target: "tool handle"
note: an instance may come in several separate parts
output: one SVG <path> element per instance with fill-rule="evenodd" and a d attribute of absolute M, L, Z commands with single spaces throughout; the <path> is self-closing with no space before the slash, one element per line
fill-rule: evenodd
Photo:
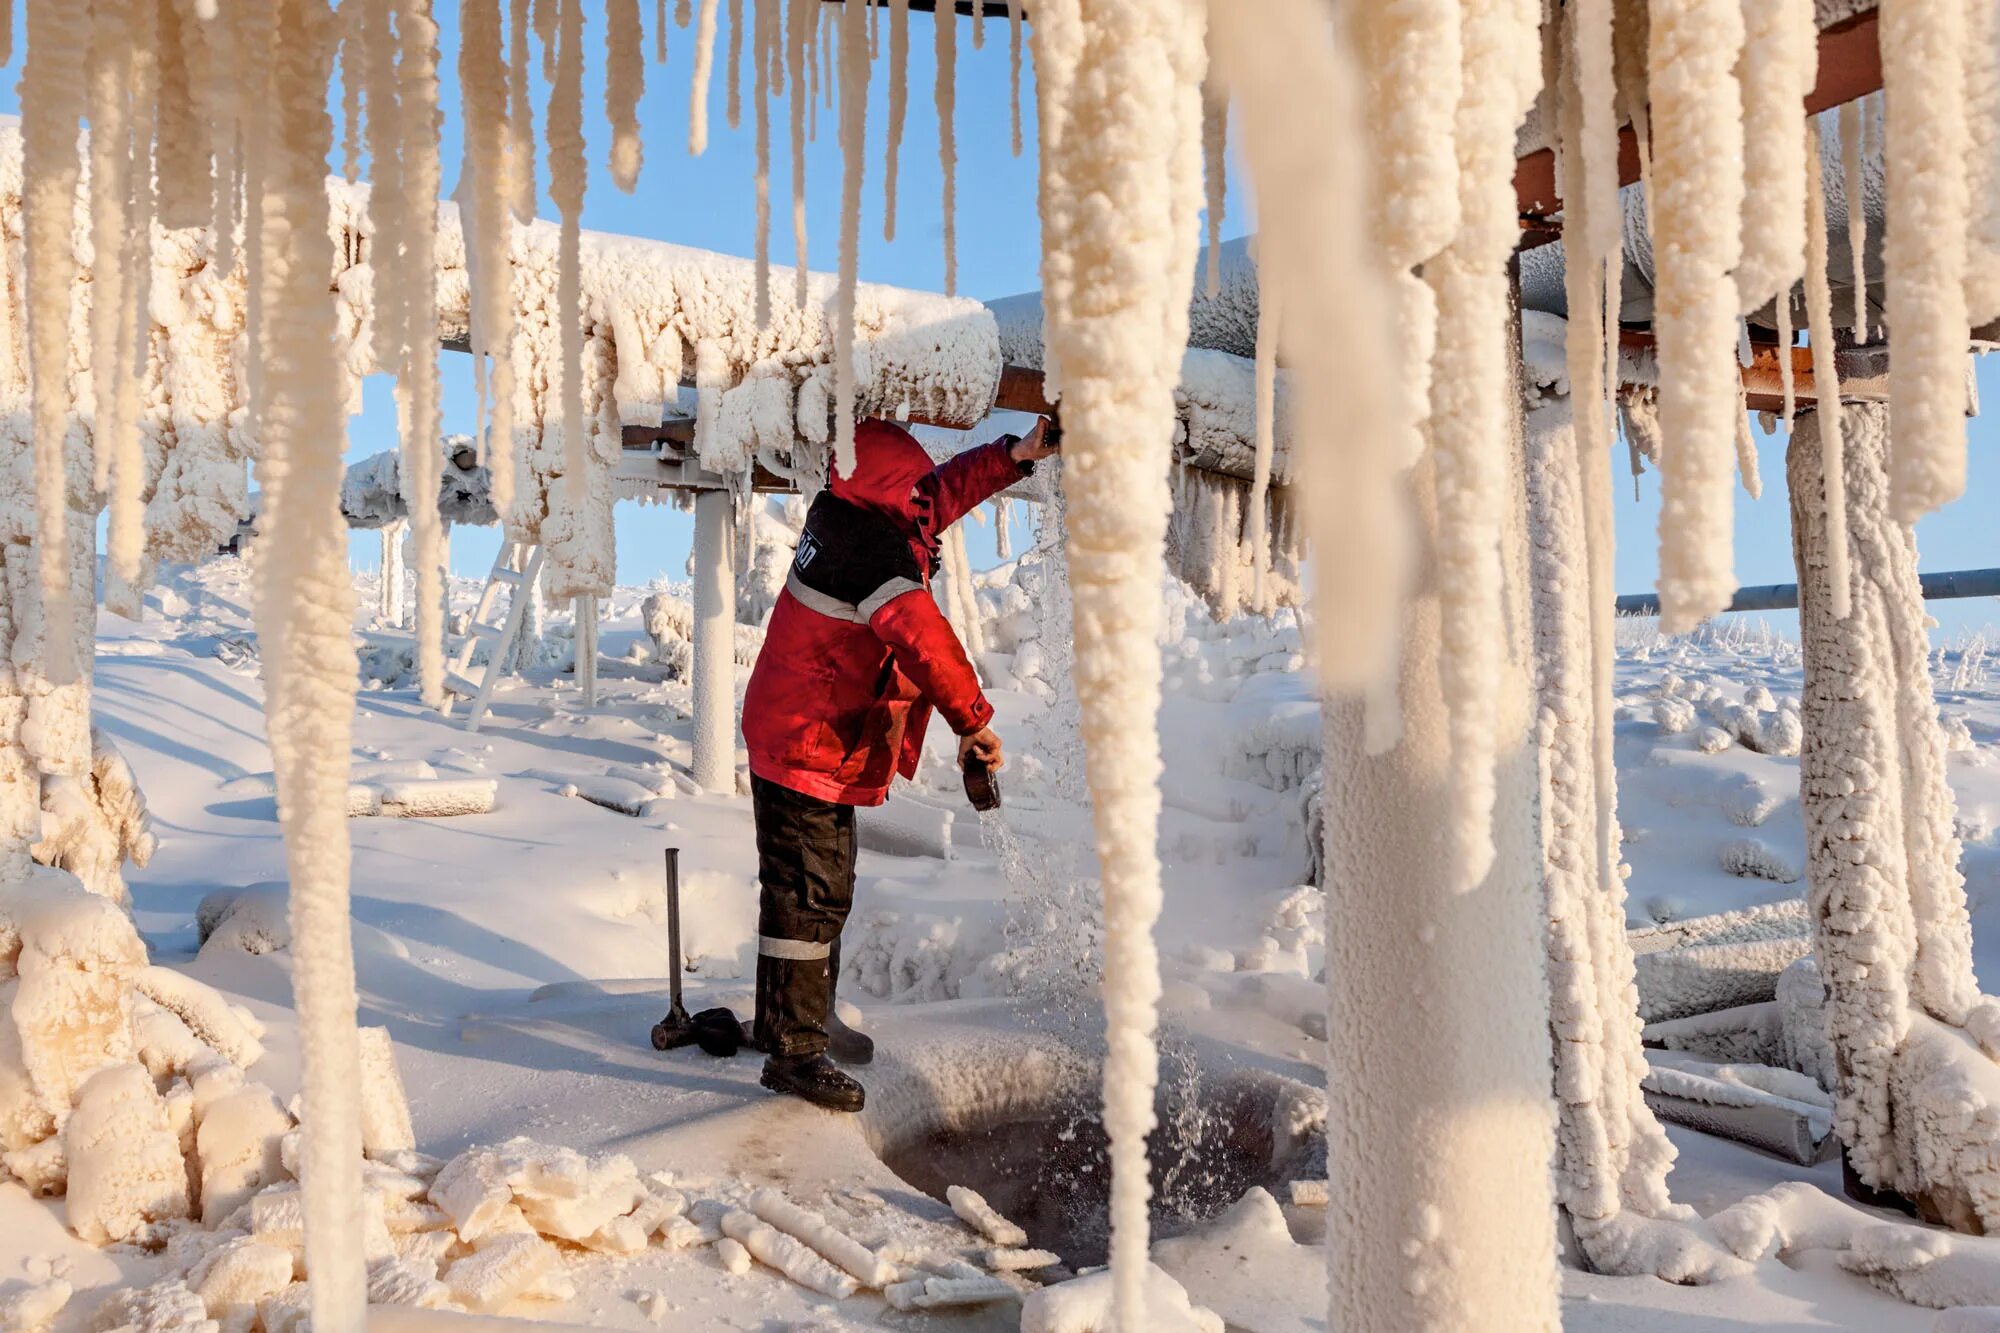
<path fill-rule="evenodd" d="M 680 920 L 679 847 L 670 847 L 665 850 L 665 864 L 670 960 L 670 994 L 673 1007 L 677 1012 L 682 1006 L 682 961 Z"/>

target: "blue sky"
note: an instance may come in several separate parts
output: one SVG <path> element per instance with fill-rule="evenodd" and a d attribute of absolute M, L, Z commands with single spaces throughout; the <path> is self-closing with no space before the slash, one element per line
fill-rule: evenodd
<path fill-rule="evenodd" d="M 753 253 L 754 147 L 750 72 L 745 61 L 742 126 L 732 131 L 724 118 L 729 0 L 726 0 L 711 86 L 709 148 L 700 158 L 687 153 L 688 89 L 694 42 L 690 31 L 670 28 L 668 65 L 651 62 L 653 5 L 639 6 L 647 25 L 647 90 L 641 109 L 647 159 L 636 192 L 623 195 L 609 181 L 600 55 L 593 50 L 585 91 L 585 131 L 591 168 L 583 220 L 586 226 L 743 255 Z M 1004 20 L 988 20 L 984 49 L 973 50 L 970 20 L 963 20 L 958 42 L 958 267 L 961 292 L 988 299 L 1038 287 L 1039 229 L 1035 204 L 1033 64 L 1024 58 L 1022 100 L 1026 155 L 1010 155 L 1007 26 Z M 929 15 L 911 15 L 910 100 L 901 156 L 897 241 L 883 242 L 881 184 L 887 97 L 886 61 L 878 63 L 872 80 L 860 274 L 870 280 L 937 291 L 942 285 L 942 221 Z M 1966 497 L 1918 525 L 1921 568 L 1929 571 L 2000 565 L 1995 516 L 2000 514 L 2000 422 L 1993 415 L 1971 422 L 1970 481 Z M 1783 441 L 1759 434 L 1765 495 L 1759 502 L 1738 491 L 1736 574 L 1742 584 L 1789 582 L 1793 577 L 1783 476 Z M 671 508 L 622 503 L 617 510 L 620 582 L 684 577 L 692 520 Z M 809 257 L 814 268 L 831 269 L 837 248 L 840 164 L 832 115 L 821 108 L 819 140 L 808 151 Z M 1619 592 L 1648 590 L 1655 582 L 1659 494 L 1656 475 L 1646 477 L 1636 503 L 1622 479 L 1617 516 Z M 364 412 L 349 423 L 349 456 L 358 458 L 394 446 L 394 412 L 385 378 L 366 385 Z M 456 5 L 439 3 L 443 45 L 444 160 L 447 189 L 456 179 L 461 137 L 454 63 Z M 443 356 L 446 429 L 474 428 L 470 358 Z M 1946 637 L 2000 622 L 2000 607 L 1989 600 L 1931 604 Z M 499 540 L 491 529 L 455 533 L 452 564 L 460 574 L 484 574 Z M 789 152 L 784 116 L 773 124 L 774 214 L 785 218 Z M 2000 405 L 2000 357 L 1988 357 L 1977 368 L 1982 399 Z M 975 525 L 967 536 L 975 564 L 993 561 L 993 530 Z M 0 107 L 16 108 L 19 55 L 0 75 Z M 1248 201 L 1232 187 L 1225 236 L 1244 232 Z M 779 224 L 771 235 L 774 263 L 793 261 L 790 228 Z M 374 534 L 358 534 L 353 548 L 357 566 L 376 562 Z M 591 10 L 585 39 L 593 48 L 603 37 L 599 13 Z M 547 87 L 537 86 L 536 123 L 543 123 Z M 544 193 L 542 216 L 556 216 Z"/>

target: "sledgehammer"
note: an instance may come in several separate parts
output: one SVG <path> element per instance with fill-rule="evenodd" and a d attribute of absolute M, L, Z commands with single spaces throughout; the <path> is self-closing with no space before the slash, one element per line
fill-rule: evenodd
<path fill-rule="evenodd" d="M 665 1051 L 694 1043 L 697 1039 L 694 1023 L 683 1004 L 681 971 L 680 900 L 677 846 L 665 849 L 668 927 L 670 948 L 670 988 L 671 1006 L 669 1014 L 651 1028 L 651 1041 L 656 1050 Z"/>

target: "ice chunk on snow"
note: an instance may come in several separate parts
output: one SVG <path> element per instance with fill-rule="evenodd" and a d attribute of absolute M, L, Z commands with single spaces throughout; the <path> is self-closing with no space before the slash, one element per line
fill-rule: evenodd
<path fill-rule="evenodd" d="M 160 966 L 148 966 L 139 971 L 133 983 L 139 992 L 181 1018 L 198 1038 L 230 1061 L 246 1070 L 262 1058 L 261 1027 L 243 1008 L 231 1004 L 215 990 L 182 973 Z"/>
<path fill-rule="evenodd" d="M 436 1260 L 399 1257 L 375 1265 L 370 1269 L 368 1284 L 368 1304 L 373 1305 L 390 1305 L 430 1309 L 444 1308 L 452 1299 L 451 1289 L 437 1279 Z"/>
<path fill-rule="evenodd" d="M 290 1250 L 249 1237 L 238 1237 L 215 1249 L 189 1272 L 187 1281 L 203 1302 L 211 1318 L 222 1319 L 232 1316 L 232 1307 L 254 1306 L 259 1302 L 284 1290 L 295 1277 L 295 1258 Z"/>
<path fill-rule="evenodd" d="M 895 1266 L 830 1224 L 818 1213 L 794 1203 L 777 1189 L 767 1187 L 754 1191 L 749 1200 L 751 1209 L 759 1218 L 804 1243 L 851 1275 L 864 1287 L 882 1289 L 895 1279 Z"/>
<path fill-rule="evenodd" d="M 752 1213 L 736 1210 L 725 1214 L 721 1223 L 723 1231 L 761 1262 L 781 1272 L 798 1284 L 823 1295 L 844 1299 L 854 1294 L 858 1285 L 852 1277 L 836 1268 L 807 1246 L 762 1221 Z"/>
<path fill-rule="evenodd" d="M 475 1311 L 489 1313 L 497 1311 L 545 1278 L 555 1267 L 559 1259 L 555 1248 L 534 1234 L 516 1233 L 495 1238 L 472 1254 L 454 1262 L 444 1275 L 454 1300 Z"/>
<path fill-rule="evenodd" d="M 897 1310 L 948 1308 L 991 1303 L 995 1301 L 1017 1299 L 1020 1293 L 1004 1280 L 986 1275 L 963 1278 L 928 1277 L 893 1284 L 885 1288 L 884 1293 L 890 1305 Z"/>
<path fill-rule="evenodd" d="M 366 1027 L 359 1030 L 362 1095 L 361 1101 L 363 1150 L 370 1156 L 414 1148 L 415 1141 L 407 1099 L 396 1067 L 393 1044 L 387 1029 L 379 1027 Z"/>
<path fill-rule="evenodd" d="M 1025 1272 L 1053 1267 L 1061 1262 L 1060 1257 L 1049 1250 L 996 1247 L 987 1249 L 980 1258 L 988 1269 L 1005 1272 Z"/>
<path fill-rule="evenodd" d="M 1260 1329 L 1267 1333 L 1304 1333 L 1323 1326 L 1325 1302 L 1324 1258 L 1316 1247 L 1295 1242 L 1277 1200 L 1262 1188 L 1253 1188 L 1220 1216 L 1190 1234 L 1160 1242 L 1155 1249 L 1155 1261 L 1164 1272 L 1185 1285 L 1190 1301 L 1212 1309 L 1232 1326 Z"/>
<path fill-rule="evenodd" d="M 64 1126 L 61 1143 L 68 1166 L 66 1213 L 72 1230 L 86 1242 L 100 1245 L 134 1238 L 150 1223 L 189 1215 L 187 1169 L 165 1103 L 143 1065 L 128 1063 L 105 1067 L 92 1075 L 78 1092 L 76 1108 Z"/>
<path fill-rule="evenodd" d="M 179 1278 L 169 1278 L 142 1288 L 133 1288 L 118 1292 L 99 1305 L 89 1326 L 94 1329 L 128 1330 L 132 1333 L 214 1333 L 217 1325 L 210 1322 L 203 1301 Z M 268 1318 L 264 1321 L 267 1333 L 272 1333 L 275 1327 Z"/>
<path fill-rule="evenodd" d="M 729 1273 L 740 1276 L 748 1273 L 752 1262 L 750 1254 L 743 1244 L 731 1237 L 725 1237 L 717 1243 L 716 1249 L 718 1260 Z"/>
<path fill-rule="evenodd" d="M 281 1142 L 292 1126 L 291 1118 L 272 1091 L 262 1084 L 246 1084 L 213 1101 L 201 1116 L 196 1135 L 196 1150 L 200 1165 L 202 1219 L 204 1226 L 215 1227 L 264 1187 L 283 1179 L 286 1173 L 281 1160 Z"/>
<path fill-rule="evenodd" d="M 291 940 L 287 886 L 280 882 L 219 889 L 204 897 L 196 910 L 197 933 L 204 952 L 212 945 L 217 949 L 233 948 L 256 956 L 289 947 Z"/>
<path fill-rule="evenodd" d="M 947 1190 L 947 1200 L 956 1215 L 969 1226 L 978 1231 L 996 1245 L 1014 1247 L 1026 1245 L 1028 1239 L 1027 1232 L 995 1211 L 980 1194 L 964 1186 L 950 1186 Z"/>
<path fill-rule="evenodd" d="M 487 1149 L 470 1149 L 454 1158 L 442 1168 L 430 1186 L 428 1198 L 450 1217 L 461 1237 L 469 1243 L 476 1243 L 493 1230 L 503 1211 L 512 1203 L 513 1193 L 505 1171 L 492 1151 Z"/>
<path fill-rule="evenodd" d="M 1023 1303 L 1021 1333 L 1113 1333 L 1111 1274 L 1107 1271 L 1044 1288 L 1030 1294 Z M 1211 1311 L 1193 1305 L 1183 1285 L 1157 1266 L 1149 1264 L 1146 1273 L 1145 1326 L 1149 1333 L 1224 1333 L 1224 1321 Z"/>

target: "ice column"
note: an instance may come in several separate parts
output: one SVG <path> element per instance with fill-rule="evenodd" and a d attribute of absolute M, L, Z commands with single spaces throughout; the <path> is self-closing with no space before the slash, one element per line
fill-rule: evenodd
<path fill-rule="evenodd" d="M 735 500 L 724 488 L 698 491 L 694 502 L 695 528 L 693 543 L 693 687 L 694 731 L 692 776 L 697 784 L 711 793 L 734 793 L 735 711 L 734 607 L 736 602 L 735 537 Z"/>
<path fill-rule="evenodd" d="M 1328 1121 L 1331 1197 L 1352 1211 L 1328 1224 L 1332 1327 L 1386 1333 L 1556 1331 L 1560 1323 L 1550 1155 L 1556 1122 L 1550 1094 L 1548 998 L 1541 953 L 1544 932 L 1534 808 L 1537 769 L 1525 624 L 1525 505 L 1518 440 L 1508 461 L 1501 548 L 1505 596 L 1493 725 L 1497 764 L 1492 869 L 1469 893 L 1453 892 L 1454 850 L 1439 833 L 1454 817 L 1454 768 L 1441 670 L 1444 629 L 1434 563 L 1412 591 L 1401 631 L 1399 690 L 1404 721 L 1400 745 L 1381 755 L 1366 753 L 1364 703 L 1352 694 L 1328 701 L 1325 744 L 1330 1103 Z M 1412 473 L 1413 511 L 1422 541 L 1435 543 L 1438 517 L 1434 468 L 1428 459 Z"/>

